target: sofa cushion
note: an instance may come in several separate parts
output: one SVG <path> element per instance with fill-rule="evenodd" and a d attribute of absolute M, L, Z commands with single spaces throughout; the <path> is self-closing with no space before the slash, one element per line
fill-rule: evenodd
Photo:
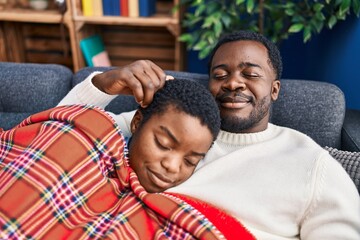
<path fill-rule="evenodd" d="M 61 99 L 66 95 L 71 88 L 72 76 L 72 71 L 65 66 L 53 64 L 42 64 L 20 63 L 0 62 L 0 93 L 0 128 L 9 129 L 31 114 L 56 106 Z"/>
<path fill-rule="evenodd" d="M 339 161 L 350 176 L 357 188 L 359 193 L 360 193 L 360 152 L 352 152 L 339 150 L 335 148 L 333 148 L 325 147 L 325 149 L 329 151 L 330 155 L 331 155 L 338 161 Z"/>

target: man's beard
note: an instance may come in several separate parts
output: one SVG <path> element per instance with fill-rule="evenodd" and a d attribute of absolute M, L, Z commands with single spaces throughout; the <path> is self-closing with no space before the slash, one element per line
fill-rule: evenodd
<path fill-rule="evenodd" d="M 229 114 L 224 114 L 227 116 L 221 116 L 221 129 L 225 131 L 235 133 L 239 133 L 243 132 L 248 129 L 253 127 L 268 115 L 271 105 L 271 101 L 269 97 L 270 96 L 266 96 L 263 98 L 256 104 L 254 109 L 253 109 L 248 117 L 244 117 L 236 116 L 236 114 L 231 115 Z"/>

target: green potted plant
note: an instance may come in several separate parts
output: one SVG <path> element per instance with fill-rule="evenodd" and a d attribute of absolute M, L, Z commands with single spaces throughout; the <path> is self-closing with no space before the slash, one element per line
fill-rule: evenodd
<path fill-rule="evenodd" d="M 186 43 L 188 49 L 199 51 L 198 55 L 200 59 L 206 58 L 216 43 L 217 39 L 224 33 L 242 29 L 246 29 L 260 32 L 278 44 L 283 40 L 288 38 L 292 34 L 302 32 L 304 42 L 309 41 L 313 35 L 321 32 L 325 27 L 331 29 L 340 20 L 345 20 L 348 15 L 354 14 L 359 18 L 360 10 L 360 0 L 316 0 L 294 1 L 270 0 L 181 0 L 180 5 L 189 7 L 190 10 L 185 13 L 182 24 L 188 31 L 180 36 L 179 40 Z"/>

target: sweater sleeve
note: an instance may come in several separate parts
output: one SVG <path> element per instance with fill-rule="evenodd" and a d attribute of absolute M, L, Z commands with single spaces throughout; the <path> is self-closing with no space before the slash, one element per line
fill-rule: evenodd
<path fill-rule="evenodd" d="M 64 105 L 75 104 L 85 104 L 94 105 L 104 109 L 117 95 L 110 95 L 101 91 L 94 86 L 92 82 L 92 78 L 102 72 L 96 71 L 88 76 L 85 80 L 75 86 L 60 102 L 58 106 Z"/>
<path fill-rule="evenodd" d="M 313 196 L 301 225 L 300 238 L 306 240 L 316 240 L 320 239 L 335 240 L 341 239 L 344 240 L 355 240 L 360 239 L 360 200 L 359 195 L 355 186 L 351 179 L 339 162 L 334 159 L 326 152 L 319 158 L 315 173 L 315 182 L 313 188 Z"/>
<path fill-rule="evenodd" d="M 117 95 L 110 95 L 101 91 L 92 84 L 92 78 L 96 75 L 103 72 L 95 71 L 88 76 L 85 80 L 78 84 L 62 99 L 58 105 L 59 106 L 75 104 L 84 104 L 93 105 L 104 109 L 113 99 L 117 97 Z M 125 138 L 129 138 L 131 136 L 130 125 L 132 119 L 136 111 L 126 113 L 122 113 L 117 115 L 113 113 L 109 112 L 108 113 L 115 121 L 119 126 Z"/>

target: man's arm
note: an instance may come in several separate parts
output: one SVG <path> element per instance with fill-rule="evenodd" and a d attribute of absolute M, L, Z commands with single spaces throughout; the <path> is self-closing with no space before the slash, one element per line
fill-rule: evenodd
<path fill-rule="evenodd" d="M 75 87 L 75 91 L 70 91 L 68 95 L 60 102 L 60 105 L 79 103 L 96 105 L 100 107 L 104 107 L 117 95 L 121 94 L 126 95 L 133 95 L 138 103 L 143 107 L 147 105 L 152 101 L 154 93 L 158 90 L 163 87 L 167 76 L 161 68 L 149 60 L 139 60 L 125 66 L 104 72 L 94 72 L 79 87 Z M 108 95 L 112 95 L 113 97 L 107 96 Z"/>
<path fill-rule="evenodd" d="M 164 71 L 154 63 L 148 60 L 139 60 L 123 67 L 114 69 L 104 72 L 93 72 L 82 82 L 77 85 L 62 99 L 58 105 L 83 104 L 90 104 L 104 109 L 116 96 L 121 94 L 128 95 L 134 95 L 136 101 L 144 107 L 152 101 L 154 93 L 161 88 L 162 88 L 167 77 Z M 125 137 L 129 137 L 131 134 L 129 126 L 135 111 L 128 113 L 124 113 L 117 115 L 109 113 L 114 119 L 122 130 Z"/>
<path fill-rule="evenodd" d="M 103 72 L 93 72 L 83 81 L 75 86 L 60 102 L 58 106 L 64 105 L 77 104 L 88 104 L 97 106 L 104 109 L 117 95 L 110 95 L 106 93 L 101 91 L 93 85 L 92 81 L 93 77 L 102 73 Z"/>
<path fill-rule="evenodd" d="M 317 165 L 315 174 L 317 179 L 313 187 L 312 200 L 305 211 L 305 216 L 301 221 L 301 230 L 300 235 L 301 239 L 326 239 L 330 240 L 345 239 L 360 239 L 360 200 L 358 192 L 354 184 L 349 176 L 337 160 L 331 158 L 328 154 L 324 154 Z"/>

